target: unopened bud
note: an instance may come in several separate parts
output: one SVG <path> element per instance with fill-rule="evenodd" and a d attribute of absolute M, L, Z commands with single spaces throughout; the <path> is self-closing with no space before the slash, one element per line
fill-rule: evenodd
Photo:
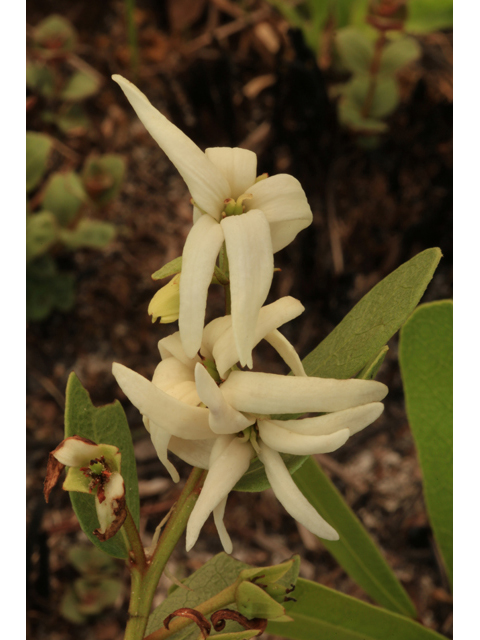
<path fill-rule="evenodd" d="M 180 303 L 179 284 L 181 274 L 177 274 L 172 278 L 168 284 L 163 287 L 155 294 L 150 303 L 148 309 L 148 314 L 152 316 L 152 323 L 160 317 L 160 323 L 170 323 L 178 320 Z"/>

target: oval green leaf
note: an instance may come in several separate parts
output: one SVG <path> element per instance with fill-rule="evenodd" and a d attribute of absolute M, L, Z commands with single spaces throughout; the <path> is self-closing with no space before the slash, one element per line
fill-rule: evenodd
<path fill-rule="evenodd" d="M 40 182 L 46 170 L 48 157 L 52 146 L 50 137 L 44 134 L 33 132 L 27 132 L 26 137 L 26 189 L 27 193 L 34 189 Z"/>

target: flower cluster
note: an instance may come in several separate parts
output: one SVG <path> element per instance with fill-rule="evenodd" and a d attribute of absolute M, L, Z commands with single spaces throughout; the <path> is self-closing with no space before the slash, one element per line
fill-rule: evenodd
<path fill-rule="evenodd" d="M 194 203 L 192 228 L 184 246 L 181 273 L 169 289 L 159 291 L 152 301 L 150 313 L 166 322 L 179 316 L 179 331 L 158 342 L 161 360 L 151 381 L 116 362 L 112 371 L 124 393 L 140 412 L 158 455 L 175 482 L 180 478 L 168 456 L 169 450 L 193 466 L 208 469 L 206 481 L 187 525 L 187 550 L 194 545 L 207 518 L 212 513 L 225 551 L 233 551 L 223 519 L 228 494 L 248 469 L 253 458 L 260 459 L 276 496 L 288 512 L 312 532 L 328 540 L 338 539 L 338 534 L 314 509 L 295 485 L 280 454 L 285 453 L 302 455 L 335 451 L 353 434 L 375 421 L 382 411 L 387 386 L 374 381 L 325 379 L 306 376 L 299 355 L 277 328 L 301 314 L 305 310 L 298 300 L 287 296 L 263 307 L 273 278 L 273 254 L 291 242 L 312 220 L 312 213 L 299 182 L 289 175 L 256 178 L 256 155 L 244 149 L 216 148 L 203 152 L 150 104 L 146 97 L 126 79 L 114 76 L 149 132 L 173 162 L 187 183 Z M 213 276 L 226 263 L 229 271 L 223 273 L 231 294 L 231 313 L 204 326 L 207 292 Z M 241 370 L 239 366 L 253 369 L 252 350 L 263 339 L 272 345 L 294 374 L 288 376 Z M 300 419 L 279 420 L 271 417 L 280 414 L 320 414 Z"/>

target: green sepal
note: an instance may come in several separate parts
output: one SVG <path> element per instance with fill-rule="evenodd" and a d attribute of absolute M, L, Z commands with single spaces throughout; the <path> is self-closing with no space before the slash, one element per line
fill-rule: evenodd
<path fill-rule="evenodd" d="M 269 595 L 260 586 L 248 581 L 244 581 L 237 587 L 235 596 L 236 604 L 239 612 L 249 618 L 259 618 L 274 619 L 285 615 L 285 608 L 278 602 Z"/>
<path fill-rule="evenodd" d="M 181 272 L 182 266 L 182 256 L 181 256 L 174 259 L 152 274 L 151 278 L 154 280 L 162 279 L 167 277 Z"/>
<path fill-rule="evenodd" d="M 239 574 L 239 578 L 246 580 L 252 580 L 261 576 L 259 580 L 262 584 L 270 585 L 277 582 L 290 571 L 296 569 L 297 575 L 300 563 L 300 557 L 296 555 L 289 560 L 274 566 L 246 569 Z M 292 580 L 293 583 L 296 580 Z"/>
<path fill-rule="evenodd" d="M 91 493 L 89 487 L 90 481 L 78 467 L 70 467 L 67 472 L 65 480 L 62 486 L 63 490 L 67 491 L 71 491 L 90 494 Z"/>

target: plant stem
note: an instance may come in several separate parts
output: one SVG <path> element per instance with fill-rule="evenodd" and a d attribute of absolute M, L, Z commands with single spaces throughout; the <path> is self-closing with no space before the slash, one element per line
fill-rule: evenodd
<path fill-rule="evenodd" d="M 129 609 L 129 618 L 125 632 L 124 640 L 143 640 L 154 594 L 165 566 L 175 546 L 185 529 L 188 519 L 195 504 L 208 471 L 194 467 L 184 487 L 177 503 L 173 508 L 171 515 L 160 538 L 152 558 L 148 562 L 145 558 L 144 552 L 140 553 L 138 546 L 141 542 L 132 518 L 127 525 L 128 515 L 124 525 L 130 545 L 133 557 L 130 561 L 131 579 L 131 595 Z M 136 536 L 130 528 L 130 526 L 136 530 Z M 144 561 L 140 561 L 143 555 Z"/>
<path fill-rule="evenodd" d="M 383 49 L 387 41 L 385 32 L 381 31 L 375 44 L 375 48 L 369 72 L 369 85 L 365 101 L 363 105 L 361 114 L 363 118 L 367 118 L 369 116 L 373 103 L 381 60 Z"/>
<path fill-rule="evenodd" d="M 127 506 L 127 516 L 123 526 L 124 533 L 127 540 L 130 551 L 130 566 L 135 565 L 138 570 L 142 573 L 147 569 L 147 561 L 142 543 L 139 534 L 138 530 L 134 522 L 130 512 Z"/>
<path fill-rule="evenodd" d="M 235 602 L 235 595 L 237 587 L 241 580 L 237 579 L 234 583 L 217 594 L 208 600 L 194 607 L 195 610 L 207 616 L 217 610 L 222 609 Z M 169 629 L 162 628 L 149 634 L 144 640 L 163 640 L 189 625 L 193 624 L 192 620 L 187 618 L 174 618 L 170 623 Z"/>

